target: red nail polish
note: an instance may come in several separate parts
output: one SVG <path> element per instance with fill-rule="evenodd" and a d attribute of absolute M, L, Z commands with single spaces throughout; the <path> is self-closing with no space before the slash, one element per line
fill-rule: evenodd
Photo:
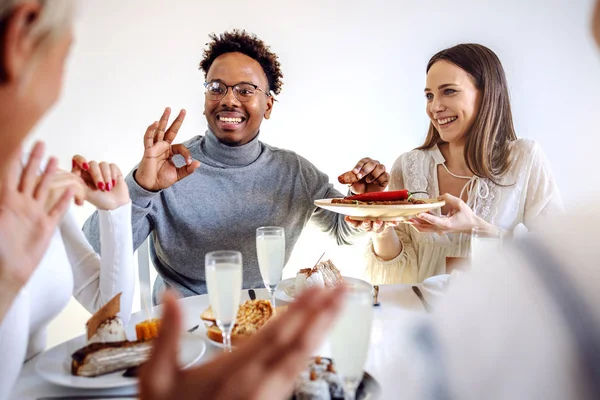
<path fill-rule="evenodd" d="M 116 185 L 116 181 L 114 178 L 112 181 L 112 186 L 114 187 Z"/>
<path fill-rule="evenodd" d="M 104 184 L 103 182 L 99 182 L 98 185 L 97 185 L 100 190 L 104 190 Z"/>
<path fill-rule="evenodd" d="M 76 165 L 76 164 L 75 160 L 72 160 L 72 167 L 73 169 Z"/>
<path fill-rule="evenodd" d="M 83 169 L 87 171 L 89 168 L 89 164 L 87 163 L 83 163 L 82 165 Z"/>
<path fill-rule="evenodd" d="M 109 191 L 110 191 L 112 186 L 111 187 L 111 183 L 106 183 L 106 190 Z"/>

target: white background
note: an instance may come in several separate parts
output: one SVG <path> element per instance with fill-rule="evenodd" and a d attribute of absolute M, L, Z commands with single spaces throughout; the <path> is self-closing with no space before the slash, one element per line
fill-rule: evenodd
<path fill-rule="evenodd" d="M 197 68 L 210 33 L 242 27 L 264 39 L 280 57 L 285 85 L 270 119 L 262 125 L 261 140 L 299 152 L 331 176 L 332 180 L 365 156 L 375 157 L 390 167 L 398 155 L 419 145 L 424 139 L 428 123 L 423 92 L 426 63 L 439 50 L 463 42 L 477 42 L 491 47 L 502 60 L 508 77 L 517 135 L 539 141 L 549 159 L 566 204 L 572 205 L 596 187 L 589 182 L 591 161 L 598 145 L 596 101 L 600 87 L 600 58 L 588 31 L 592 0 L 506 0 L 502 1 L 457 0 L 453 1 L 313 0 L 298 1 L 88 0 L 81 2 L 76 24 L 76 41 L 69 60 L 62 99 L 37 128 L 33 137 L 47 141 L 51 153 L 60 157 L 63 167 L 69 167 L 72 154 L 115 162 L 127 173 L 141 158 L 144 127 L 159 118 L 164 107 L 186 108 L 189 114 L 177 140 L 182 141 L 204 132 L 202 73 Z M 303 236 L 285 273 L 292 276 L 298 267 L 313 263 L 324 250 L 348 274 L 360 274 L 363 245 L 338 249 L 313 231 Z M 50 329 L 49 345 L 82 331 L 87 314 L 72 304 Z M 92 210 L 88 207 L 75 211 L 82 223 Z"/>

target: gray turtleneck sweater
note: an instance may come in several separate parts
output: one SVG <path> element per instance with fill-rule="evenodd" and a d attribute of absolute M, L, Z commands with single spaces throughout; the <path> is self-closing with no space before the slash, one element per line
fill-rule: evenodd
<path fill-rule="evenodd" d="M 246 145 L 235 147 L 225 146 L 209 129 L 205 136 L 197 136 L 185 143 L 193 158 L 201 162 L 201 166 L 191 175 L 167 189 L 157 192 L 149 192 L 140 187 L 133 178 L 134 169 L 126 178 L 132 201 L 132 224 L 134 248 L 138 248 L 150 233 L 150 257 L 159 274 L 154 286 L 154 303 L 165 284 L 176 289 L 184 296 L 207 293 L 203 258 L 207 252 L 218 250 L 239 250 L 243 257 L 243 288 L 264 287 L 257 261 L 255 231 L 259 226 L 281 226 L 285 228 L 286 240 L 286 264 L 297 240 L 308 221 L 312 220 L 324 231 L 328 232 L 341 244 L 347 244 L 356 232 L 345 223 L 342 215 L 315 208 L 314 199 L 340 197 L 344 196 L 332 187 L 326 175 L 305 159 L 293 152 L 272 147 L 255 139 Z M 100 252 L 97 211 L 86 221 L 83 231 L 96 251 Z"/>

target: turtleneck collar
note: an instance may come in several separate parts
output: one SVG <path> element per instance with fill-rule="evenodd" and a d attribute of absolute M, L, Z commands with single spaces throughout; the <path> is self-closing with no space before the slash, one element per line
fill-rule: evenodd
<path fill-rule="evenodd" d="M 258 134 L 253 140 L 246 144 L 241 146 L 229 146 L 219 141 L 215 134 L 209 129 L 206 132 L 203 142 L 204 152 L 209 158 L 222 166 L 237 167 L 244 167 L 254 162 L 261 155 L 261 145 L 258 139 Z"/>

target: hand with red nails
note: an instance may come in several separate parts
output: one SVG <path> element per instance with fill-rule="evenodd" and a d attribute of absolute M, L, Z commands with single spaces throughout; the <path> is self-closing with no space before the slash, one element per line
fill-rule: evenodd
<path fill-rule="evenodd" d="M 169 187 L 193 173 L 200 165 L 199 161 L 193 159 L 188 149 L 182 144 L 172 144 L 184 120 L 186 114 L 185 110 L 181 110 L 178 116 L 167 129 L 167 126 L 171 111 L 170 108 L 166 108 L 160 120 L 154 123 L 148 127 L 144 136 L 144 155 L 137 169 L 134 174 L 135 181 L 144 189 L 150 191 L 158 191 Z M 176 154 L 182 155 L 185 163 L 183 166 L 177 167 L 172 160 Z"/>
<path fill-rule="evenodd" d="M 339 183 L 346 183 L 350 184 L 350 189 L 353 193 L 358 194 L 373 192 L 380 192 L 386 189 L 389 182 L 390 176 L 386 170 L 385 166 L 378 161 L 365 157 L 359 161 L 353 169 L 338 177 Z"/>
<path fill-rule="evenodd" d="M 34 147 L 24 168 L 21 165 L 22 156 L 20 151 L 10 159 L 9 166 L 0 177 L 0 294 L 0 322 L 4 317 L 14 298 L 29 279 L 45 253 L 57 225 L 64 214 L 73 195 L 73 191 L 69 188 L 46 209 L 46 204 L 49 193 L 49 183 L 56 172 L 58 161 L 54 158 L 50 158 L 40 178 L 38 173 L 45 148 L 39 141 Z"/>
<path fill-rule="evenodd" d="M 80 155 L 75 155 L 72 160 L 72 170 L 70 174 L 80 181 L 84 185 L 85 191 L 85 195 L 84 199 L 88 201 L 97 208 L 103 210 L 112 210 L 129 203 L 130 199 L 127 185 L 124 180 L 124 177 L 119 168 L 116 164 L 104 162 L 89 161 Z"/>
<path fill-rule="evenodd" d="M 151 359 L 144 364 L 140 372 L 140 399 L 147 400 L 180 399 L 229 399 L 233 398 L 254 399 L 288 399 L 292 392 L 295 380 L 300 372 L 307 367 L 309 358 L 320 345 L 340 310 L 343 301 L 344 287 L 334 289 L 310 289 L 303 293 L 289 308 L 285 313 L 268 324 L 231 353 L 223 353 L 207 363 L 195 368 L 180 370 L 177 364 L 177 358 L 182 316 L 175 298 L 171 293 L 167 292 L 164 297 L 162 322 L 159 336 L 156 341 Z"/>

